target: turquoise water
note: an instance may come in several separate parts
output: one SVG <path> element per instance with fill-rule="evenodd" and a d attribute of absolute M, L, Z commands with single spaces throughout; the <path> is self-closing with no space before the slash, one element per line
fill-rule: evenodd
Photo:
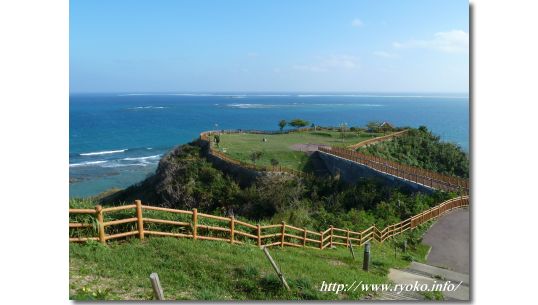
<path fill-rule="evenodd" d="M 467 151 L 469 147 L 469 98 L 465 95 L 427 94 L 337 94 L 279 93 L 235 94 L 74 94 L 70 96 L 70 152 L 69 156 L 70 186 L 70 197 L 93 195 L 111 188 L 124 188 L 143 179 L 154 171 L 161 156 L 175 146 L 195 139 L 201 131 L 213 129 L 251 129 L 276 130 L 280 119 L 301 118 L 322 126 L 336 126 L 344 122 L 351 126 L 363 126 L 370 121 L 388 121 L 395 125 L 416 127 L 425 125 L 444 140 L 458 144 Z"/>

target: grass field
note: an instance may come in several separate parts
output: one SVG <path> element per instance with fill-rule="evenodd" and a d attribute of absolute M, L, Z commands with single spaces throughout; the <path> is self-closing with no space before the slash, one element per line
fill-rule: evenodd
<path fill-rule="evenodd" d="M 266 135 L 262 134 L 222 134 L 219 150 L 224 152 L 236 160 L 253 163 L 249 156 L 254 152 L 262 152 L 261 158 L 256 161 L 256 165 L 271 166 L 271 159 L 276 159 L 281 166 L 297 170 L 306 170 L 308 157 L 304 152 L 294 150 L 292 147 L 295 144 L 318 144 L 334 146 L 346 146 L 360 142 L 375 137 L 380 136 L 383 134 L 367 133 L 345 132 L 345 138 L 342 138 L 342 132 L 323 130 L 321 131 L 314 131 L 283 134 Z M 262 141 L 264 137 L 268 140 L 266 142 Z"/>
<path fill-rule="evenodd" d="M 291 288 L 291 292 L 285 292 L 271 266 L 261 250 L 257 246 L 243 245 L 233 245 L 221 242 L 156 237 L 143 240 L 133 239 L 104 246 L 96 242 L 81 244 L 70 244 L 70 299 L 79 300 L 91 300 L 100 299 L 147 300 L 153 298 L 149 276 L 153 271 L 159 274 L 165 297 L 170 300 L 241 300 L 346 299 L 355 300 L 367 294 L 359 289 L 348 293 L 320 292 L 319 287 L 323 281 L 328 282 L 350 283 L 362 281 L 366 283 L 388 283 L 387 275 L 389 267 L 406 267 L 410 260 L 423 261 L 429 247 L 421 244 L 405 253 L 395 250 L 395 242 L 389 241 L 382 244 L 373 242 L 371 252 L 372 261 L 369 273 L 362 271 L 362 248 L 356 248 L 356 260 L 353 260 L 348 249 L 342 247 L 320 251 L 312 249 L 271 247 L 270 252 L 284 274 Z"/>

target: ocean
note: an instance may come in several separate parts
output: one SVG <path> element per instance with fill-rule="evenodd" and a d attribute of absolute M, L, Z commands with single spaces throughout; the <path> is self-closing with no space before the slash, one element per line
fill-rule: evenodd
<path fill-rule="evenodd" d="M 197 138 L 201 131 L 216 129 L 245 129 L 278 130 L 278 120 L 285 119 L 301 118 L 322 126 L 337 126 L 344 122 L 349 126 L 363 126 L 370 121 L 386 121 L 398 126 L 426 126 L 445 141 L 456 143 L 468 152 L 469 146 L 469 99 L 467 94 L 374 94 L 256 93 L 226 93 L 222 94 L 71 94 L 69 114 L 70 130 L 69 157 L 70 197 L 83 197 L 97 194 L 112 188 L 124 188 L 143 179 L 154 172 L 161 156 L 174 147 Z"/>

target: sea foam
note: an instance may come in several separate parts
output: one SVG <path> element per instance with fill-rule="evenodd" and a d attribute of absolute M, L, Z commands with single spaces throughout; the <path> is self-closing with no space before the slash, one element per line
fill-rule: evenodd
<path fill-rule="evenodd" d="M 88 162 L 75 163 L 69 164 L 69 167 L 75 167 L 90 166 L 100 164 L 106 163 L 108 161 L 86 161 Z"/>
<path fill-rule="evenodd" d="M 161 155 L 159 154 L 157 155 L 148 156 L 142 157 L 132 157 L 124 158 L 121 160 L 130 161 L 141 161 L 146 160 L 157 159 L 161 157 Z"/>
<path fill-rule="evenodd" d="M 86 153 L 82 153 L 78 154 L 81 156 L 85 156 L 102 155 L 109 154 L 122 153 L 126 151 L 127 151 L 127 149 L 123 149 L 121 150 L 116 150 L 106 151 L 92 152 Z"/>

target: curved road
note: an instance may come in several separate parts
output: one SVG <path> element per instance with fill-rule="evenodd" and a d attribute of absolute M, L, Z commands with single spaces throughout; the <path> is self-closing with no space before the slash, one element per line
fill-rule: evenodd
<path fill-rule="evenodd" d="M 442 217 L 428 230 L 423 239 L 423 243 L 430 245 L 432 248 L 427 259 L 427 264 L 445 268 L 462 273 L 469 274 L 470 240 L 470 233 L 469 228 L 470 226 L 469 211 L 468 207 L 463 209 L 458 209 Z"/>

